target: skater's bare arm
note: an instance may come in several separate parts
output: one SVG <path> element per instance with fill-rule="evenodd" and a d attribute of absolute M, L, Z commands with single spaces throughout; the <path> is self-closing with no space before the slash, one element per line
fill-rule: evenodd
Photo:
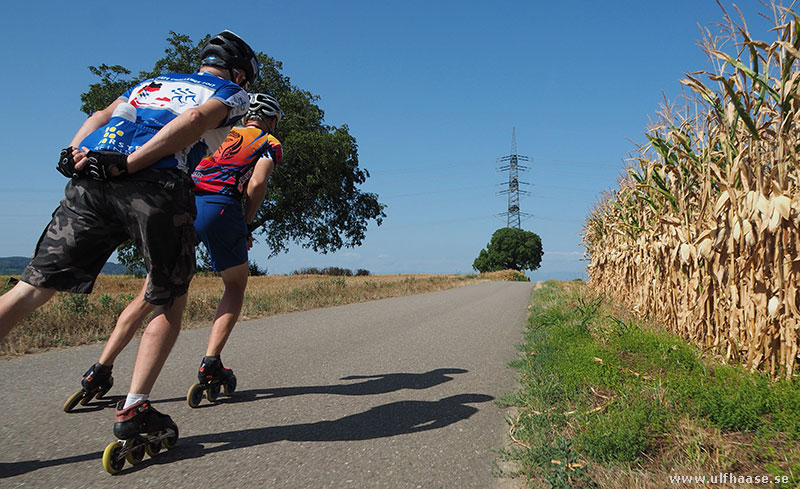
<path fill-rule="evenodd" d="M 229 107 L 218 100 L 212 99 L 197 107 L 186 111 L 170 122 L 151 139 L 140 148 L 133 152 L 128 158 L 128 173 L 134 173 L 148 167 L 167 155 L 175 153 L 195 143 L 207 131 L 218 127 L 227 119 Z"/>
<path fill-rule="evenodd" d="M 211 99 L 198 107 L 187 110 L 166 125 L 147 142 L 128 156 L 127 161 L 127 173 L 133 174 L 155 163 L 165 156 L 176 153 L 198 141 L 206 131 L 220 126 L 227 117 L 229 108 L 219 100 Z M 81 171 L 88 163 L 84 153 L 80 152 L 74 156 L 76 170 Z"/>
<path fill-rule="evenodd" d="M 93 132 L 108 123 L 114 110 L 120 103 L 124 102 L 124 99 L 119 98 L 107 106 L 106 108 L 96 112 L 86 119 L 71 141 L 70 146 L 77 148 L 81 141 Z"/>
<path fill-rule="evenodd" d="M 124 102 L 124 99 L 119 98 L 107 106 L 106 108 L 96 112 L 86 119 L 72 139 L 69 146 L 73 148 L 73 155 L 83 157 L 83 153 L 79 151 L 79 146 L 80 142 L 93 132 L 108 123 L 114 110 L 120 103 Z M 79 161 L 75 158 L 76 165 Z"/>
<path fill-rule="evenodd" d="M 267 181 L 273 170 L 275 165 L 272 159 L 267 157 L 263 157 L 258 160 L 255 166 L 253 174 L 248 183 L 246 191 L 247 195 L 247 200 L 244 215 L 246 223 L 250 224 L 254 219 L 258 209 L 262 203 L 266 194 L 266 189 Z"/>

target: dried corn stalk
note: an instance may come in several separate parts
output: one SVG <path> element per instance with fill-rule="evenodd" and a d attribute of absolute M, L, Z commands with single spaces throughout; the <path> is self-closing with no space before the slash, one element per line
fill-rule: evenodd
<path fill-rule="evenodd" d="M 618 188 L 604 197 L 590 213 L 584 229 L 584 242 L 589 258 L 590 285 L 628 304 L 641 315 L 653 317 L 666 324 L 669 329 L 728 358 L 779 376 L 792 377 L 798 363 L 800 323 L 800 172 L 798 161 L 800 146 L 800 21 L 793 11 L 773 4 L 777 38 L 772 44 L 752 39 L 744 23 L 729 22 L 727 34 L 715 36 L 705 32 L 704 49 L 717 63 L 715 71 L 687 75 L 683 82 L 690 90 L 683 107 L 664 107 L 656 124 L 647 132 L 648 143 L 639 149 Z M 739 50 L 732 56 L 721 48 L 728 42 Z"/>

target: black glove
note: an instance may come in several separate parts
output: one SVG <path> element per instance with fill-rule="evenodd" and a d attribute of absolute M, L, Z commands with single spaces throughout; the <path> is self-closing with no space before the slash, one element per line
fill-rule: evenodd
<path fill-rule="evenodd" d="M 56 169 L 63 175 L 68 178 L 78 178 L 82 175 L 76 171 L 72 152 L 74 148 L 68 147 L 61 150 L 59 160 Z"/>
<path fill-rule="evenodd" d="M 121 153 L 110 151 L 90 151 L 87 155 L 88 163 L 87 168 L 89 174 L 93 179 L 103 181 L 121 177 L 127 174 L 127 155 Z M 116 173 L 112 170 L 117 169 Z"/>

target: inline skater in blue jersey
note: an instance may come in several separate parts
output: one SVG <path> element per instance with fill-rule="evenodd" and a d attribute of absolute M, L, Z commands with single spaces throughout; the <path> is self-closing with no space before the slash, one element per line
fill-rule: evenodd
<path fill-rule="evenodd" d="M 231 369 L 224 368 L 220 356 L 239 316 L 243 302 L 249 272 L 248 259 L 253 221 L 266 193 L 267 180 L 282 158 L 282 145 L 272 134 L 283 113 L 277 100 L 269 94 L 255 93 L 250 95 L 250 108 L 243 120 L 243 125 L 234 127 L 214 154 L 202 160 L 193 174 L 197 212 L 195 229 L 209 253 L 213 270 L 220 273 L 224 286 L 224 293 L 218 304 L 205 355 L 202 359 L 198 374 L 199 383 L 191 387 L 186 400 L 193 407 L 198 407 L 205 391 L 207 398 L 215 400 L 221 387 L 228 395 L 236 389 L 236 379 Z M 97 362 L 84 375 L 82 382 L 83 388 L 68 399 L 64 405 L 64 410 L 69 413 L 80 403 L 85 406 L 94 396 L 101 397 L 111 388 L 111 367 L 119 354 L 131 340 L 153 306 L 144 300 L 145 288 L 121 313 Z M 243 211 L 242 199 L 247 196 Z"/>
<path fill-rule="evenodd" d="M 141 340 L 127 400 L 118 405 L 113 429 L 118 438 L 125 439 L 175 426 L 170 417 L 157 412 L 148 401 L 149 394 L 179 333 L 189 283 L 194 272 L 195 208 L 190 175 L 201 159 L 217 149 L 233 125 L 250 107 L 245 88 L 257 78 L 259 67 L 254 51 L 240 38 L 228 30 L 213 37 L 201 52 L 201 67 L 198 73 L 164 75 L 143 81 L 85 121 L 59 159 L 57 169 L 69 179 L 63 199 L 37 244 L 34 256 L 15 287 L 0 298 L 0 340 L 23 318 L 49 300 L 58 291 L 89 293 L 104 263 L 119 244 L 132 237 L 145 260 L 148 276 L 144 299 L 157 308 Z"/>

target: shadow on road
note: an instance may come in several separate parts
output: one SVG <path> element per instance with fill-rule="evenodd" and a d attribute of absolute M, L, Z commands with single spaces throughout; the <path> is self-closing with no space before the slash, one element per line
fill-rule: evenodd
<path fill-rule="evenodd" d="M 462 394 L 444 398 L 438 401 L 399 401 L 374 407 L 364 412 L 351 415 L 335 420 L 301 424 L 260 428 L 213 434 L 193 436 L 184 440 L 187 444 L 196 443 L 223 443 L 223 445 L 207 449 L 203 453 L 211 453 L 280 441 L 350 441 L 374 439 L 438 429 L 468 418 L 478 411 L 477 408 L 467 405 L 492 401 L 494 397 L 484 394 Z"/>
<path fill-rule="evenodd" d="M 40 469 L 94 460 L 100 461 L 103 455 L 102 451 L 95 452 L 76 456 L 50 460 L 35 460 L 19 462 L 4 463 L 0 463 L 0 479 L 11 477 L 35 471 Z"/>
<path fill-rule="evenodd" d="M 318 386 L 281 387 L 237 392 L 235 396 L 226 400 L 232 402 L 250 401 L 262 398 L 274 398 L 313 394 L 321 394 L 359 396 L 384 394 L 405 389 L 421 390 L 431 388 L 454 379 L 450 375 L 466 373 L 466 369 L 452 368 L 441 368 L 422 373 L 397 373 L 370 375 L 353 375 L 344 377 L 339 380 L 357 380 L 370 379 L 363 382 Z"/>
<path fill-rule="evenodd" d="M 99 399 L 94 399 L 84 406 L 79 404 L 68 414 L 77 414 L 102 410 L 108 408 L 114 408 L 119 400 L 125 400 L 125 396 L 118 395 L 116 396 L 110 396 Z"/>
<path fill-rule="evenodd" d="M 203 435 L 180 439 L 178 448 L 146 460 L 134 467 L 126 467 L 125 472 L 137 471 L 149 465 L 167 463 L 175 460 L 201 457 L 207 454 L 282 441 L 349 441 L 373 439 L 413 433 L 441 428 L 472 416 L 478 409 L 468 405 L 492 401 L 494 397 L 484 394 L 461 394 L 434 401 L 401 401 L 374 407 L 365 412 L 344 417 L 337 420 L 284 426 L 267 427 Z M 361 395 L 375 395 L 407 389 L 427 389 L 452 380 L 451 375 L 468 372 L 467 370 L 455 368 L 442 368 L 423 373 L 396 373 L 372 375 L 355 375 L 344 377 L 340 380 L 365 380 L 356 383 L 321 386 L 303 386 L 237 391 L 234 398 L 220 398 L 221 403 L 246 402 L 264 399 L 310 394 Z M 0 464 L 0 479 L 20 475 L 40 469 L 103 458 L 101 451 L 88 454 L 52 460 L 35 460 Z M 115 397 L 95 402 L 75 412 L 101 409 L 117 399 Z M 181 401 L 185 397 L 155 401 L 160 402 Z M 202 444 L 217 445 L 207 449 Z M 204 404 L 200 408 L 213 406 L 216 404 Z"/>
<path fill-rule="evenodd" d="M 343 377 L 339 380 L 365 380 L 355 383 L 313 386 L 281 387 L 261 389 L 237 390 L 233 397 L 220 397 L 216 403 L 228 403 L 251 402 L 258 400 L 312 394 L 319 394 L 360 396 L 384 394 L 405 389 L 421 390 L 431 388 L 454 379 L 451 375 L 465 373 L 469 371 L 459 368 L 440 368 L 423 373 L 397 373 L 366 375 L 354 375 Z M 179 401 L 184 398 L 153 400 L 153 404 Z M 197 408 L 207 408 L 212 407 L 216 404 L 202 404 Z"/>
<path fill-rule="evenodd" d="M 375 439 L 438 429 L 471 417 L 478 409 L 468 405 L 493 401 L 494 397 L 483 394 L 461 394 L 444 398 L 438 401 L 400 401 L 374 407 L 365 412 L 347 416 L 336 420 L 281 426 L 268 427 L 199 435 L 180 439 L 177 448 L 145 460 L 136 466 L 126 468 L 123 473 L 138 471 L 154 464 L 163 464 L 178 460 L 197 458 L 213 453 L 267 444 L 279 441 L 351 441 Z M 38 460 L 8 463 L 0 463 L 0 479 L 19 475 L 45 468 L 92 460 L 99 461 L 102 457 L 101 451 L 88 454 L 53 460 Z M 215 445 L 205 449 L 204 444 Z"/>
<path fill-rule="evenodd" d="M 467 405 L 492 401 L 494 397 L 483 394 L 461 394 L 444 398 L 438 401 L 401 401 L 374 407 L 364 412 L 329 421 L 259 428 L 200 435 L 181 439 L 178 448 L 125 470 L 130 471 L 142 470 L 150 463 L 160 463 L 202 457 L 208 454 L 239 449 L 282 441 L 309 442 L 356 441 L 381 438 L 439 429 L 471 417 L 479 409 Z M 213 445 L 207 449 L 204 445 Z"/>

